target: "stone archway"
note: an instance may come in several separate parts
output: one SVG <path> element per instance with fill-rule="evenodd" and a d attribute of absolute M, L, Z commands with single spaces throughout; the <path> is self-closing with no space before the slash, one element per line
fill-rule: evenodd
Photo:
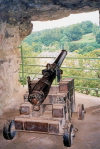
<path fill-rule="evenodd" d="M 20 56 L 20 51 L 19 53 L 18 47 L 20 44 L 23 38 L 30 34 L 32 30 L 32 26 L 31 21 L 41 21 L 59 19 L 67 16 L 72 13 L 76 13 L 93 11 L 99 9 L 100 5 L 100 2 L 96 0 L 45 0 L 29 0 L 31 1 L 25 0 L 15 0 L 17 1 L 11 0 L 0 0 L 0 112 L 4 111 L 5 107 L 9 107 L 10 103 L 12 107 L 15 104 L 11 104 L 15 102 L 14 97 L 15 92 L 18 92 L 19 88 L 18 77 L 18 72 L 20 60 L 19 61 L 18 56 Z"/>

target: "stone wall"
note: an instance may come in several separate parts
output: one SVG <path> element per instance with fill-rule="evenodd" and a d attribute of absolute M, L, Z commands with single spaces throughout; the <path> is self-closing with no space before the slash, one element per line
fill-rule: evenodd
<path fill-rule="evenodd" d="M 20 55 L 19 51 L 17 47 L 19 46 L 21 39 L 20 41 L 19 31 L 19 27 L 13 27 L 8 24 L 4 23 L 0 24 L 0 56 L 0 112 L 5 109 L 8 105 L 12 98 L 15 91 L 16 92 L 18 89 L 19 84 L 18 81 L 18 71 L 20 59 L 18 58 Z"/>

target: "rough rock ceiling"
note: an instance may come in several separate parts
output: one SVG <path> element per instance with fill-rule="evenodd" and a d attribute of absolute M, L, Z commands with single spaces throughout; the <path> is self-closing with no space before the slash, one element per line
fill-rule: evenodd
<path fill-rule="evenodd" d="M 25 21 L 27 22 L 31 20 L 47 20 L 58 19 L 67 16 L 71 13 L 78 13 L 83 12 L 92 11 L 96 10 L 100 8 L 100 1 L 98 0 L 0 0 L 0 22 L 4 22 L 15 25 L 18 24 L 16 25 L 20 24 Z"/>

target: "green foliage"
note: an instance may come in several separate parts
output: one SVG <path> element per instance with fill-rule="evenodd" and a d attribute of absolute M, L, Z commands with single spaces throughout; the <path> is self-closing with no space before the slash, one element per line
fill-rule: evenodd
<path fill-rule="evenodd" d="M 31 57 L 35 57 L 40 53 L 38 52 L 33 52 L 33 49 L 31 45 L 30 47 L 27 43 L 23 42 L 22 43 L 22 52 L 23 60 L 22 58 L 23 68 L 21 63 L 20 68 L 20 72 L 24 72 L 23 73 L 19 73 L 20 80 L 21 84 L 25 84 L 24 85 L 26 84 L 27 76 L 32 75 L 32 77 L 35 77 L 35 73 L 39 73 L 41 69 L 42 68 L 35 67 L 37 66 L 31 66 L 34 65 L 38 65 L 39 63 L 39 61 L 37 59 L 33 58 L 28 58 Z M 23 57 L 28 57 L 26 58 Z"/>
<path fill-rule="evenodd" d="M 87 43 L 82 43 L 84 42 L 80 43 L 72 43 L 74 42 L 68 44 L 69 46 L 69 51 L 72 52 L 76 50 L 78 50 L 79 54 L 84 54 L 92 51 L 96 49 L 99 49 L 100 48 L 100 44 L 96 43 L 97 42 L 89 43 L 91 42 Z"/>
<path fill-rule="evenodd" d="M 96 25 L 93 25 L 93 34 L 95 35 L 100 31 L 100 27 Z"/>
<path fill-rule="evenodd" d="M 55 30 L 47 30 L 49 31 L 45 31 L 40 38 L 41 38 L 42 45 L 43 44 L 47 46 L 48 46 L 54 42 L 54 41 L 57 42 L 58 41 L 59 42 L 61 38 L 61 35 L 59 31 Z"/>
<path fill-rule="evenodd" d="M 87 45 L 88 46 L 84 46 L 79 52 L 79 54 L 84 54 L 92 51 L 96 48 L 95 47 Z"/>
<path fill-rule="evenodd" d="M 99 45 L 100 43 L 100 27 L 96 25 L 94 25 L 93 28 L 93 34 L 94 34 L 96 38 L 96 41 Z"/>
<path fill-rule="evenodd" d="M 87 34 L 92 32 L 93 27 L 93 23 L 89 21 L 84 21 L 86 22 L 82 22 L 80 25 L 82 33 L 83 34 Z"/>
<path fill-rule="evenodd" d="M 40 42 L 32 42 L 32 50 L 35 52 L 41 52 L 42 46 Z"/>
<path fill-rule="evenodd" d="M 100 43 L 100 30 L 97 34 L 96 32 L 96 41 L 99 45 Z"/>
<path fill-rule="evenodd" d="M 66 41 L 74 41 L 78 40 L 82 38 L 82 34 L 80 26 L 78 24 L 76 25 L 71 25 L 71 26 L 64 29 L 63 30 L 64 38 L 68 40 Z"/>
<path fill-rule="evenodd" d="M 95 36 L 93 33 L 91 33 L 83 35 L 81 39 L 76 41 L 71 41 L 74 43 L 91 43 L 96 41 Z"/>
<path fill-rule="evenodd" d="M 75 86 L 80 86 L 80 88 L 76 88 L 76 90 L 78 90 L 80 92 L 87 94 L 95 95 L 96 96 L 100 96 L 100 92 L 97 90 L 91 90 L 88 88 L 96 88 L 100 89 L 100 65 L 100 60 L 90 59 L 69 59 L 66 58 L 65 62 L 64 60 L 64 66 L 67 66 L 73 68 L 71 69 L 65 69 L 65 68 L 63 69 L 64 75 L 65 76 L 74 76 L 74 77 L 76 76 L 75 82 Z M 84 54 L 76 54 L 75 56 L 73 55 L 75 57 L 81 58 L 85 57 L 89 58 L 93 57 L 98 58 L 99 55 L 100 57 L 100 50 L 94 50 L 94 51 Z M 92 78 L 96 78 L 99 79 L 99 80 L 92 80 L 92 79 Z M 88 79 L 81 79 L 84 78 L 90 78 L 87 80 Z M 73 69 L 75 68 L 80 68 L 78 69 Z M 98 69 L 99 70 L 94 70 L 94 69 Z M 90 81 L 89 79 L 91 79 Z"/>
<path fill-rule="evenodd" d="M 72 52 L 76 50 L 80 50 L 78 49 L 80 48 L 78 44 L 73 43 L 69 43 L 69 51 Z"/>
<path fill-rule="evenodd" d="M 30 35 L 25 39 L 24 38 L 24 43 L 26 43 L 32 50 L 32 51 L 36 52 L 40 52 L 44 50 L 47 50 L 52 51 L 61 49 L 63 47 L 71 52 L 76 51 L 80 53 L 81 54 L 87 53 L 96 49 L 100 48 L 99 39 L 100 41 L 98 30 L 100 30 L 98 26 L 95 25 L 94 26 L 92 22 L 88 21 L 77 24 L 73 25 L 72 25 L 68 27 L 56 28 L 57 29 L 46 30 L 38 32 L 33 33 Z M 96 35 L 96 39 L 95 37 Z M 91 33 L 92 32 L 94 33 Z"/>
<path fill-rule="evenodd" d="M 81 39 L 82 38 L 82 34 L 80 26 L 76 25 L 75 25 L 71 27 L 70 30 L 71 41 L 75 41 Z"/>
<path fill-rule="evenodd" d="M 27 37 L 24 41 L 25 42 L 29 45 L 31 45 L 35 44 L 34 49 L 35 52 L 40 51 L 43 49 L 41 48 L 47 47 L 52 50 L 51 47 L 56 44 L 55 43 L 55 41 L 58 46 L 57 47 L 58 49 L 61 48 L 62 45 L 66 45 L 66 41 L 67 43 L 72 41 L 75 42 L 73 41 L 78 41 L 82 39 L 82 34 L 90 33 L 93 27 L 93 24 L 89 21 L 85 21 L 87 22 L 84 22 L 66 27 L 59 28 L 47 30 L 42 31 L 33 33 Z M 85 36 L 85 38 L 84 41 L 86 38 Z M 37 48 L 36 46 L 37 44 Z M 39 47 L 40 45 L 40 49 Z"/>

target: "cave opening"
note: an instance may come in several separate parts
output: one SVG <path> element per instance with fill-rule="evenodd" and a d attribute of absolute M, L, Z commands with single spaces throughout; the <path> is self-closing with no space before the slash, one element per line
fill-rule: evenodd
<path fill-rule="evenodd" d="M 54 60 L 55 56 L 57 56 L 62 48 L 66 49 L 68 52 L 68 58 L 63 65 L 63 70 L 64 72 L 63 77 L 71 77 L 75 78 L 75 82 L 76 90 L 82 93 L 89 94 L 96 96 L 100 94 L 98 81 L 99 79 L 98 75 L 99 75 L 99 68 L 98 61 L 99 63 L 98 54 L 100 46 L 98 42 L 97 44 L 95 30 L 100 27 L 99 26 L 99 11 L 95 11 L 93 12 L 85 13 L 70 15 L 69 17 L 51 21 L 32 21 L 33 25 L 33 29 L 31 34 L 25 38 L 22 42 L 21 51 L 21 56 L 22 62 L 20 66 L 20 82 L 24 85 L 26 84 L 27 76 L 29 75 L 33 78 L 40 78 L 42 69 L 44 68 L 47 63 L 52 63 Z M 78 73 L 80 73 L 80 80 L 78 80 L 79 78 Z M 95 62 L 95 66 L 93 66 L 93 62 Z M 94 87 L 93 88 L 94 81 L 95 83 Z M 91 74 L 92 72 L 92 76 L 91 78 Z"/>

